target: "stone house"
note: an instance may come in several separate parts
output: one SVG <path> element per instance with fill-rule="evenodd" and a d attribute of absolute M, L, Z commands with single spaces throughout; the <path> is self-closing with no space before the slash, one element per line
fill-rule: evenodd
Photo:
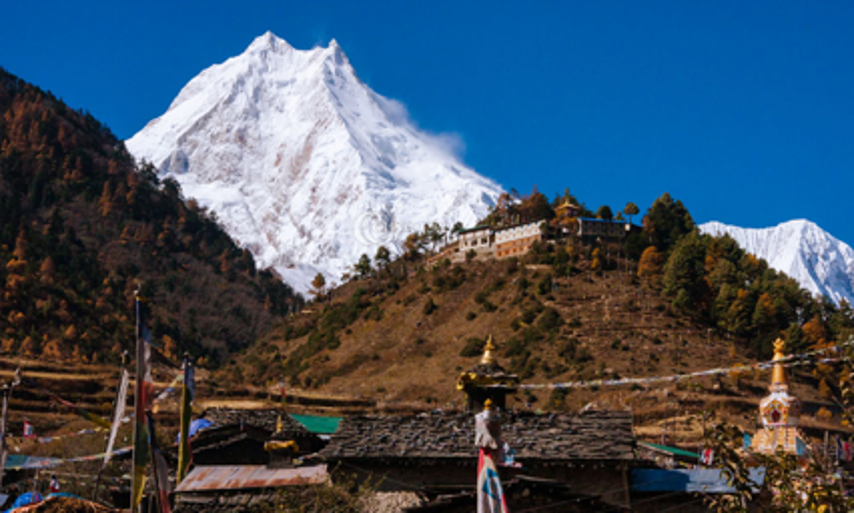
<path fill-rule="evenodd" d="M 465 255 L 470 251 L 474 251 L 478 257 L 485 257 L 492 256 L 494 251 L 493 247 L 495 234 L 492 227 L 483 225 L 467 229 L 458 232 L 458 259 L 465 259 Z"/>
<path fill-rule="evenodd" d="M 436 412 L 413 415 L 359 415 L 345 418 L 327 446 L 318 454 L 330 468 L 343 468 L 365 480 L 380 481 L 379 490 L 388 492 L 420 490 L 430 495 L 475 489 L 477 477 L 477 450 L 474 444 L 474 416 L 470 413 Z M 635 440 L 632 431 L 632 418 L 630 412 L 590 411 L 579 414 L 537 414 L 525 412 L 507 414 L 503 427 L 503 437 L 525 468 L 502 467 L 502 479 L 512 479 L 523 473 L 530 478 L 545 479 L 570 485 L 575 493 L 600 497 L 603 502 L 612 506 L 626 507 L 631 503 L 628 475 L 634 456 Z"/>
<path fill-rule="evenodd" d="M 495 244 L 494 253 L 496 258 L 506 258 L 523 255 L 529 252 L 534 243 L 541 241 L 545 238 L 543 229 L 546 224 L 545 220 L 536 221 L 500 228 L 495 231 Z"/>

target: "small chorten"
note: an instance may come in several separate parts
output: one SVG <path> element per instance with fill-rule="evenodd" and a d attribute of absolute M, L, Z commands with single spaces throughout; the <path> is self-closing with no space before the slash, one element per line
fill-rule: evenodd
<path fill-rule="evenodd" d="M 756 452 L 767 454 L 773 454 L 779 450 L 791 454 L 804 455 L 808 447 L 804 436 L 797 427 L 801 410 L 800 400 L 788 393 L 788 381 L 783 363 L 785 344 L 784 340 L 778 339 L 774 343 L 774 363 L 771 382 L 769 388 L 770 394 L 761 401 L 759 409 L 763 428 L 757 432 L 752 441 L 751 448 Z"/>
<path fill-rule="evenodd" d="M 507 374 L 504 368 L 499 365 L 494 353 L 496 349 L 490 335 L 487 339 L 483 355 L 479 363 L 469 371 L 461 374 L 457 382 L 457 390 L 463 391 L 467 396 L 467 411 L 478 413 L 484 410 L 487 401 L 491 401 L 490 405 L 502 410 L 506 410 L 506 394 L 515 393 L 520 380 L 516 375 Z"/>

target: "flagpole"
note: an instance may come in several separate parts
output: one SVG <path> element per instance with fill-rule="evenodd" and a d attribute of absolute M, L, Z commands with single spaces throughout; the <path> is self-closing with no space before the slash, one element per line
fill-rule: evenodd
<path fill-rule="evenodd" d="M 8 455 L 8 449 L 6 441 L 8 406 L 9 399 L 13 388 L 21 382 L 21 369 L 17 368 L 12 381 L 3 385 L 3 393 L 2 416 L 0 419 L 0 487 L 2 487 L 2 483 L 5 473 L 5 466 Z"/>
<path fill-rule="evenodd" d="M 0 418 L 0 438 L 3 438 L 0 441 L 0 486 L 2 486 L 2 482 L 5 472 L 5 466 L 8 454 L 7 452 L 6 435 L 7 412 L 8 404 L 8 395 L 10 388 L 8 384 L 3 386 L 2 420 Z"/>
<path fill-rule="evenodd" d="M 186 476 L 189 464 L 190 453 L 189 438 L 189 428 L 192 411 L 192 400 L 189 380 L 193 378 L 189 355 L 185 352 L 183 361 L 184 381 L 182 389 L 180 416 L 180 440 L 179 447 L 177 477 L 176 482 L 180 483 Z"/>
<path fill-rule="evenodd" d="M 135 466 L 137 455 L 137 446 L 138 426 L 140 422 L 138 415 L 141 409 L 137 406 L 141 400 L 141 396 L 142 388 L 141 381 L 144 377 L 140 373 L 141 367 L 139 359 L 140 355 L 140 320 L 139 287 L 134 292 L 136 325 L 135 334 L 136 372 L 134 391 L 134 407 L 135 413 L 134 418 L 132 438 L 134 442 L 132 446 L 131 468 L 132 485 L 130 489 L 130 504 L 132 513 L 141 513 L 141 505 L 134 505 L 135 491 L 137 487 L 137 482 L 138 477 L 135 470 Z"/>

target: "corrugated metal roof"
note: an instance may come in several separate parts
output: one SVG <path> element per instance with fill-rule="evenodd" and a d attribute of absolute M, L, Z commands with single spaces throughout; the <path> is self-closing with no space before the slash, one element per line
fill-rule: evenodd
<path fill-rule="evenodd" d="M 279 469 L 271 469 L 264 466 L 241 465 L 239 466 L 201 466 L 194 468 L 186 478 L 176 488 L 175 493 L 260 488 L 269 488 L 295 485 L 320 484 L 326 481 L 328 476 L 326 465 Z"/>

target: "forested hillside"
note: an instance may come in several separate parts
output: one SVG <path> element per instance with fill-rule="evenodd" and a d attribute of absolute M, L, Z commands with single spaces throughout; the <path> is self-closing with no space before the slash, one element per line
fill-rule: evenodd
<path fill-rule="evenodd" d="M 137 166 L 120 141 L 91 115 L 71 109 L 60 100 L 0 69 L 0 263 L 0 283 L 4 284 L 0 300 L 0 336 L 3 353 L 92 361 L 115 358 L 134 341 L 134 291 L 138 289 L 150 314 L 150 327 L 156 342 L 169 357 L 186 350 L 213 366 L 231 351 L 248 345 L 301 298 L 271 272 L 257 269 L 250 253 L 240 248 L 218 227 L 216 219 L 191 201 L 184 201 L 178 184 L 170 180 L 160 182 L 150 164 Z"/>

